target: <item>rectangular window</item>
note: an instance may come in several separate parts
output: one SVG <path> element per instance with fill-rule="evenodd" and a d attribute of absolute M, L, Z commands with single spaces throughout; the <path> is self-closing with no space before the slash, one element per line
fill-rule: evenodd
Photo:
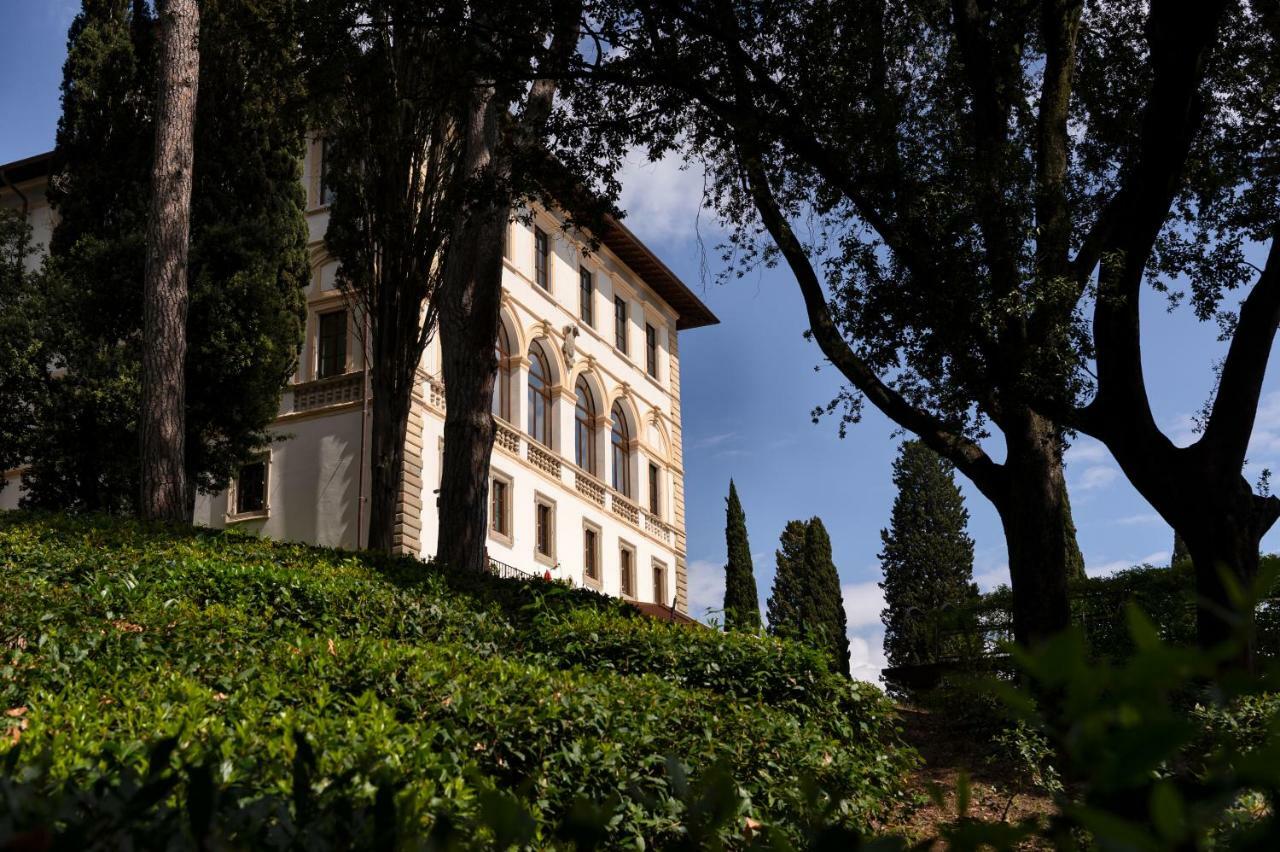
<path fill-rule="evenodd" d="M 634 597 L 634 551 L 626 545 L 621 545 L 619 553 L 620 594 L 627 597 Z"/>
<path fill-rule="evenodd" d="M 649 375 L 655 379 L 658 377 L 657 360 L 657 340 L 655 328 L 651 325 L 646 323 L 646 368 Z"/>
<path fill-rule="evenodd" d="M 535 498 L 535 555 L 540 561 L 549 562 L 553 561 L 555 551 L 554 506 L 543 498 Z"/>
<path fill-rule="evenodd" d="M 653 580 L 654 598 L 655 602 L 665 605 L 667 600 L 666 585 L 666 570 L 663 564 L 655 560 L 653 564 Z"/>
<path fill-rule="evenodd" d="M 580 268 L 580 319 L 589 327 L 593 327 L 593 298 L 594 290 L 592 273 L 584 268 Z"/>
<path fill-rule="evenodd" d="M 535 282 L 544 289 L 549 289 L 549 239 L 547 233 L 540 228 L 534 227 L 535 239 Z"/>
<path fill-rule="evenodd" d="M 615 342 L 616 348 L 625 354 L 627 353 L 627 304 L 624 298 L 616 296 L 614 301 L 615 305 Z"/>
<path fill-rule="evenodd" d="M 650 463 L 648 468 L 649 474 L 648 484 L 649 486 L 649 509 L 651 514 L 656 516 L 660 514 L 660 471 L 656 464 Z"/>
<path fill-rule="evenodd" d="M 347 368 L 347 311 L 341 310 L 320 315 L 318 319 L 319 330 L 318 339 L 317 378 L 323 378 L 344 374 Z"/>
<path fill-rule="evenodd" d="M 321 206 L 331 205 L 334 199 L 334 193 L 328 178 L 329 166 L 330 144 L 327 139 L 322 139 L 320 145 L 320 178 L 319 189 Z"/>
<path fill-rule="evenodd" d="M 502 237 L 502 253 L 504 258 L 511 259 L 511 224 L 509 221 L 505 227 L 504 226 Z"/>
<path fill-rule="evenodd" d="M 509 481 L 495 476 L 491 481 L 490 496 L 490 527 L 493 534 L 497 537 L 509 539 L 511 534 L 510 519 L 510 485 Z"/>
<path fill-rule="evenodd" d="M 599 532 L 594 527 L 584 527 L 584 548 L 584 574 L 585 580 L 593 584 L 598 584 L 600 579 L 599 562 Z"/>
<path fill-rule="evenodd" d="M 235 499 L 234 514 L 240 515 L 264 512 L 266 508 L 267 492 L 267 460 L 260 459 L 243 466 L 239 469 L 235 486 Z"/>

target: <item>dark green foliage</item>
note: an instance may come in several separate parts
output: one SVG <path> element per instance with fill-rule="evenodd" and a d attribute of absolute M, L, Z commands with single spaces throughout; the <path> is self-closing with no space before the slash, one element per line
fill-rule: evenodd
<path fill-rule="evenodd" d="M 299 166 L 302 133 L 301 96 L 290 41 L 290 1 L 216 0 L 202 4 L 202 68 L 197 111 L 191 240 L 187 378 L 187 456 L 190 482 L 204 489 L 222 488 L 240 462 L 267 443 L 265 428 L 277 413 L 280 390 L 294 368 L 301 336 L 302 289 L 309 275 Z M 153 130 L 154 25 L 146 4 L 124 0 L 90 0 L 71 27 L 63 85 L 63 106 L 49 196 L 58 216 L 46 267 L 51 345 L 65 374 L 40 403 L 27 483 L 32 505 L 115 511 L 130 511 L 136 495 L 142 280 Z"/>
<path fill-rule="evenodd" d="M 1172 566 L 1136 566 L 1105 577 L 1089 578 L 1073 583 L 1071 589 L 1072 622 L 1078 626 L 1091 654 L 1098 658 L 1125 659 L 1136 651 L 1124 612 L 1133 605 L 1157 626 L 1161 640 L 1174 645 L 1190 645 L 1196 642 L 1196 592 L 1194 571 L 1190 560 L 1182 560 Z M 1255 634 L 1259 655 L 1280 659 L 1280 586 L 1264 589 L 1254 614 Z M 1010 627 L 1010 592 L 1006 586 L 981 596 L 976 608 L 977 617 L 989 640 L 1005 638 Z M 1268 575 L 1280 568 L 1280 556 L 1261 556 L 1261 574 Z"/>
<path fill-rule="evenodd" d="M 0 821 L 0 834 L 42 823 L 57 803 L 72 808 L 75 789 L 102 800 L 96 819 L 109 819 L 109 802 L 129 801 L 155 747 L 176 735 L 162 765 L 177 768 L 177 779 L 136 822 L 137 838 L 184 832 L 193 803 L 234 848 L 295 843 L 310 848 L 374 845 L 380 789 L 392 798 L 400 836 L 455 830 L 475 847 L 491 847 L 490 829 L 533 831 L 539 848 L 588 818 L 585 802 L 605 816 L 605 846 L 672 846 L 701 819 L 684 784 L 702 790 L 719 766 L 733 780 L 729 819 L 712 833 L 731 840 L 749 817 L 799 839 L 813 815 L 830 807 L 836 825 L 864 829 L 902 800 L 901 777 L 914 759 L 898 742 L 892 708 L 876 688 L 834 676 L 817 651 L 782 640 L 663 624 L 605 596 L 548 583 L 508 581 L 477 573 L 444 571 L 411 559 L 380 559 L 205 530 L 153 528 L 132 522 L 9 514 L 0 517 L 0 571 L 7 593 L 0 601 L 0 708 L 27 708 L 0 721 L 0 777 L 28 791 L 24 805 Z M 214 789 L 201 806 L 195 789 L 211 784 Z M 197 767 L 209 767 L 212 777 L 188 776 Z"/>
<path fill-rule="evenodd" d="M 833 671 L 849 675 L 849 645 L 843 599 L 837 570 L 833 562 L 829 537 L 820 519 L 815 517 L 805 521 L 789 521 L 780 538 L 781 548 L 776 552 L 777 568 L 772 593 L 768 601 L 769 631 L 772 635 L 799 639 L 808 642 L 827 653 Z"/>
<path fill-rule="evenodd" d="M 731 478 L 729 494 L 726 503 L 726 531 L 727 563 L 725 567 L 725 584 L 724 615 L 726 631 L 744 630 L 757 631 L 760 626 L 759 604 L 745 517 L 734 483 Z"/>
<path fill-rule="evenodd" d="M 45 385 L 45 372 L 42 365 L 50 358 L 45 343 L 47 337 L 43 293 L 38 276 L 30 269 L 35 249 L 31 244 L 31 228 L 18 209 L 0 208 L 0 472 L 16 467 L 26 458 L 26 447 L 33 430 L 32 406 L 41 395 Z M 0 476 L 0 489 L 4 489 L 6 480 Z"/>
<path fill-rule="evenodd" d="M 1183 538 L 1175 532 L 1173 547 L 1170 565 L 1175 566 L 1191 561 L 1190 553 Z"/>
<path fill-rule="evenodd" d="M 885 594 L 886 607 L 881 614 L 885 627 L 884 646 L 889 665 L 932 663 L 964 656 L 971 648 L 972 631 L 966 629 L 972 619 L 978 591 L 972 580 L 973 542 L 967 533 L 968 514 L 950 464 L 919 441 L 904 441 L 893 465 L 893 482 L 897 489 L 889 528 L 880 531 L 883 549 L 879 556 L 884 577 L 880 585 Z"/>

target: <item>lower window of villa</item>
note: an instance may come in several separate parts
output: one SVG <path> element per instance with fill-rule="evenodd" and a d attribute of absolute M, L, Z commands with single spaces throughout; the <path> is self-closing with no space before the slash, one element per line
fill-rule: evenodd
<path fill-rule="evenodd" d="M 267 503 L 267 459 L 259 459 L 241 467 L 235 482 L 233 515 L 245 515 L 265 512 Z"/>

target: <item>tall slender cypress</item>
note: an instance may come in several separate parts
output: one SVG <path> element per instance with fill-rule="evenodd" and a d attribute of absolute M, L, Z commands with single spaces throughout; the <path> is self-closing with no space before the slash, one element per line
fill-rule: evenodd
<path fill-rule="evenodd" d="M 849 647 L 846 618 L 838 573 L 833 561 L 829 537 L 821 520 L 815 517 L 805 521 L 797 520 L 788 522 L 780 538 L 780 549 L 776 552 L 777 568 L 772 593 L 768 601 L 769 632 L 774 635 L 806 641 L 828 653 L 833 670 L 847 675 L 849 671 Z"/>
<path fill-rule="evenodd" d="M 761 625 L 758 598 L 744 512 L 734 483 L 731 478 L 728 498 L 726 502 L 726 531 L 727 563 L 725 567 L 725 583 L 724 614 L 726 631 L 757 631 Z"/>
<path fill-rule="evenodd" d="M 897 490 L 889 528 L 881 531 L 883 549 L 879 556 L 885 579 L 879 584 L 885 593 L 886 607 L 881 614 L 885 627 L 884 649 L 890 665 L 932 662 L 954 654 L 977 591 L 972 581 L 973 542 L 967 533 L 968 514 L 950 464 L 919 441 L 904 442 L 893 465 L 893 480 Z"/>

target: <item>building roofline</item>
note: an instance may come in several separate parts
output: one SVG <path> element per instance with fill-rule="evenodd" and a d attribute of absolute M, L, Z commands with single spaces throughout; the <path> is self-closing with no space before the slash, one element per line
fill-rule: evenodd
<path fill-rule="evenodd" d="M 607 247 L 677 312 L 677 329 L 683 330 L 718 324 L 720 320 L 667 265 L 615 216 L 606 214 L 601 242 Z"/>
<path fill-rule="evenodd" d="M 0 164 L 0 187 L 21 183 L 37 178 L 49 175 L 53 154 L 52 150 L 6 164 Z"/>
<path fill-rule="evenodd" d="M 683 330 L 718 324 L 718 318 L 676 274 L 618 218 L 608 214 L 605 218 L 601 242 L 608 248 L 668 304 L 677 313 L 677 329 Z M 49 175 L 54 151 L 49 151 L 6 164 L 0 164 L 0 186 L 16 184 Z"/>

